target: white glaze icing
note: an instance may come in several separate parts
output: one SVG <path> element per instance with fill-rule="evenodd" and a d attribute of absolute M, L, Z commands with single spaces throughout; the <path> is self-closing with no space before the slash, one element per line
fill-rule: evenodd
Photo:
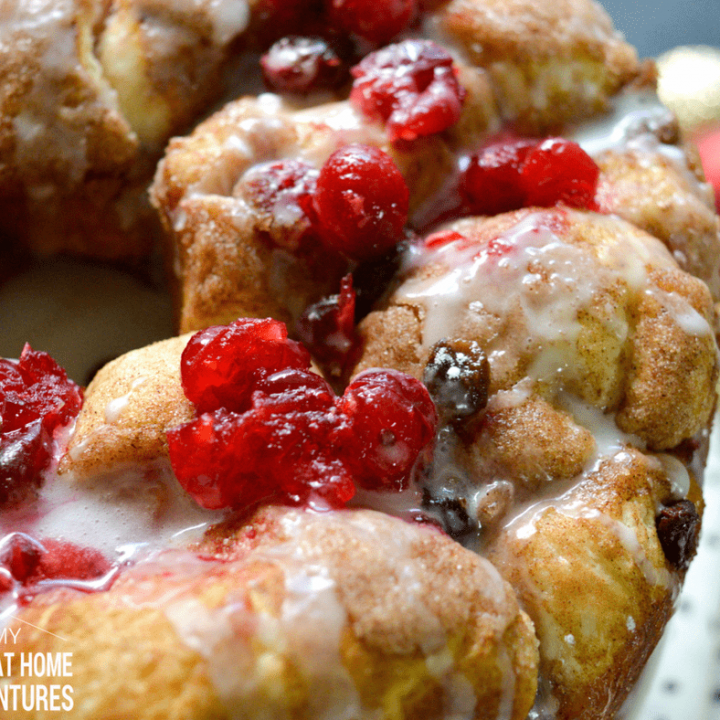
<path fill-rule="evenodd" d="M 565 135 L 579 144 L 587 153 L 596 158 L 609 151 L 620 153 L 633 152 L 639 159 L 642 166 L 650 167 L 657 162 L 657 157 L 661 156 L 672 164 L 687 181 L 690 187 L 707 202 L 711 197 L 709 185 L 700 181 L 690 169 L 686 155 L 682 147 L 662 142 L 659 135 L 662 128 L 674 125 L 674 114 L 663 105 L 652 90 L 623 92 L 611 100 L 611 108 L 607 114 L 589 120 L 567 129 Z"/>
<path fill-rule="evenodd" d="M 125 394 L 108 402 L 106 406 L 104 414 L 106 424 L 112 424 L 116 423 L 127 406 L 133 391 L 144 384 L 149 379 L 146 377 L 138 377 L 131 384 L 131 389 Z"/>
<path fill-rule="evenodd" d="M 62 480 L 49 476 L 37 502 L 13 510 L 4 510 L 0 517 L 0 533 L 22 531 L 39 538 L 61 538 L 81 545 L 100 549 L 111 561 L 122 555 L 143 553 L 166 546 L 187 544 L 200 537 L 210 524 L 223 518 L 226 513 L 202 510 L 180 487 L 165 460 L 151 465 L 119 467 L 114 472 L 83 483 L 72 482 L 72 476 L 64 475 Z"/>

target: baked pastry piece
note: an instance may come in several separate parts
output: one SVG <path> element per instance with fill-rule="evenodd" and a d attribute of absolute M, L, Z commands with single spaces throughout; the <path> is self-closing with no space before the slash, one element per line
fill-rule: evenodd
<path fill-rule="evenodd" d="M 222 90 L 221 74 L 232 41 L 247 27 L 250 10 L 245 2 L 204 2 L 180 4 L 160 1 L 50 0 L 38 3 L 25 0 L 7 0 L 2 9 L 0 36 L 0 202 L 4 242 L 23 243 L 39 254 L 64 252 L 110 260 L 136 260 L 148 253 L 153 237 L 152 216 L 146 201 L 146 187 L 159 153 L 170 135 L 185 129 Z"/>
<path fill-rule="evenodd" d="M 432 113 L 433 92 L 447 114 L 448 84 L 460 81 L 463 100 L 457 116 L 443 123 L 444 131 L 397 128 L 399 120 L 387 117 L 389 98 L 379 99 L 379 93 L 402 93 L 402 82 L 386 71 L 394 65 L 409 69 L 417 56 L 427 53 L 416 65 L 423 68 L 445 62 L 419 44 L 394 45 L 364 60 L 353 72 L 356 79 L 351 99 L 298 110 L 296 96 L 263 96 L 235 101 L 203 123 L 188 137 L 171 141 L 150 193 L 172 242 L 170 250 L 179 287 L 177 295 L 182 332 L 240 316 L 271 316 L 294 321 L 305 306 L 337 284 L 344 270 L 323 251 L 322 268 L 311 264 L 318 250 L 289 253 L 305 220 L 295 198 L 282 198 L 283 209 L 270 220 L 256 195 L 247 191 L 256 172 L 271 174 L 269 163 L 291 157 L 318 169 L 336 149 L 350 143 L 364 143 L 388 151 L 409 184 L 411 223 L 418 227 L 427 224 L 445 202 L 447 186 L 471 151 L 509 123 L 519 132 L 540 134 L 607 109 L 611 97 L 638 76 L 640 69 L 633 50 L 615 33 L 605 13 L 593 2 L 545 3 L 503 3 L 500 13 L 493 3 L 466 0 L 440 4 L 423 14 L 420 28 L 408 35 L 435 38 L 450 55 L 443 53 L 457 80 L 448 81 L 440 71 L 416 114 Z M 379 72 L 377 98 L 366 86 L 375 76 Z"/>
<path fill-rule="evenodd" d="M 714 409 L 717 358 L 713 327 L 713 304 L 706 285 L 679 270 L 662 243 L 619 219 L 575 211 L 530 209 L 490 219 L 464 219 L 451 224 L 447 242 L 419 249 L 384 305 L 367 316 L 360 325 L 364 351 L 356 370 L 372 366 L 396 367 L 432 383 L 453 367 L 462 374 L 462 357 L 482 352 L 490 366 L 486 408 L 456 420 L 435 463 L 440 481 L 429 491 L 440 498 L 459 499 L 486 553 L 517 590 L 534 622 L 541 644 L 541 676 L 547 684 L 548 707 L 562 717 L 611 717 L 619 709 L 629 683 L 636 677 L 667 618 L 686 567 L 684 558 L 669 562 L 667 542 L 655 528 L 662 508 L 698 496 L 698 470 L 688 466 L 687 449 L 703 445 Z"/>
<path fill-rule="evenodd" d="M 365 510 L 313 514 L 299 510 L 274 508 L 260 513 L 234 533 L 231 528 L 217 528 L 219 554 L 210 539 L 196 549 L 166 551 L 122 574 L 109 591 L 90 595 L 64 590 L 46 594 L 18 617 L 50 632 L 23 628 L 16 652 L 60 652 L 72 646 L 74 717 L 91 719 L 130 716 L 140 718 L 319 717 L 325 715 L 438 718 L 454 713 L 481 718 L 524 717 L 533 700 L 536 684 L 536 647 L 531 625 L 493 566 L 430 527 L 413 526 L 395 518 Z M 27 685 L 38 680 L 16 675 L 9 682 Z"/>

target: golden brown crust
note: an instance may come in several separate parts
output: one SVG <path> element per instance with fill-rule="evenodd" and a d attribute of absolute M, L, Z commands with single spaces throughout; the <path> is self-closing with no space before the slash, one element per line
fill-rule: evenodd
<path fill-rule="evenodd" d="M 38 254 L 65 252 L 108 260 L 135 260 L 147 256 L 157 231 L 145 194 L 155 160 L 171 133 L 183 130 L 221 89 L 220 74 L 232 33 L 227 37 L 215 26 L 217 9 L 206 3 L 180 9 L 160 0 L 63 0 L 51 8 L 10 0 L 0 46 L 0 207 L 10 210 L 2 213 L 2 228 L 13 242 L 21 242 Z M 238 33 L 243 27 L 241 7 L 233 26 Z"/>
<path fill-rule="evenodd" d="M 117 707 L 141 720 L 160 717 L 220 718 L 239 703 L 249 719 L 286 712 L 298 720 L 311 720 L 321 708 L 345 702 L 388 720 L 441 719 L 450 703 L 471 703 L 462 710 L 478 720 L 494 719 L 502 704 L 513 720 L 523 720 L 532 704 L 536 690 L 537 650 L 531 623 L 492 566 L 429 527 L 407 525 L 403 521 L 366 511 L 314 515 L 280 508 L 265 509 L 242 532 L 263 528 L 250 548 L 241 536 L 237 548 L 226 538 L 224 562 L 186 558 L 174 565 L 144 568 L 141 564 L 123 574 L 108 592 L 79 598 L 69 590 L 43 596 L 20 617 L 54 634 L 21 632 L 17 652 L 58 652 L 71 647 L 77 712 L 66 717 L 102 720 L 119 717 Z M 127 698 L 116 697 L 125 682 L 128 686 Z M 102 643 L 93 637 L 100 628 Z M 386 553 L 389 544 L 397 553 Z"/>
<path fill-rule="evenodd" d="M 660 294 L 645 293 L 636 306 L 635 340 L 629 361 L 625 393 L 617 417 L 619 427 L 644 439 L 652 450 L 665 450 L 676 446 L 684 439 L 690 438 L 711 420 L 715 407 L 715 396 L 712 390 L 717 377 L 717 362 L 714 337 L 708 334 L 695 335 L 684 326 L 686 309 L 677 310 L 673 296 L 681 295 L 714 328 L 713 311 L 707 287 L 691 276 L 669 271 L 651 273 L 651 279 Z"/>
<path fill-rule="evenodd" d="M 683 571 L 665 558 L 655 526 L 658 509 L 677 500 L 665 460 L 649 451 L 669 450 L 706 428 L 714 411 L 717 365 L 712 298 L 705 284 L 680 270 L 660 242 L 622 221 L 593 214 L 530 209 L 492 218 L 458 220 L 449 227 L 466 236 L 469 250 L 442 251 L 411 262 L 388 299 L 360 324 L 365 350 L 355 370 L 390 362 L 421 378 L 432 344 L 441 333 L 478 342 L 490 362 L 490 397 L 485 411 L 460 434 L 455 459 L 467 479 L 466 507 L 475 512 L 487 542 L 488 556 L 512 584 L 536 626 L 541 655 L 541 686 L 549 708 L 556 707 L 562 720 L 614 717 L 666 624 Z M 555 292 L 564 293 L 565 305 L 555 304 Z M 693 501 L 701 512 L 701 502 L 695 493 Z M 468 501 L 478 491 L 477 506 Z"/>
<path fill-rule="evenodd" d="M 99 371 L 87 390 L 84 404 L 68 447 L 68 452 L 60 462 L 59 473 L 71 472 L 77 480 L 129 464 L 142 464 L 167 456 L 166 430 L 187 421 L 194 417 L 194 408 L 183 392 L 180 380 L 180 356 L 190 336 L 186 335 L 159 342 L 126 354 L 111 362 Z"/>
<path fill-rule="evenodd" d="M 518 406 L 488 408 L 475 436 L 469 442 L 470 464 L 472 476 L 504 478 L 512 467 L 512 481 L 521 487 L 523 495 L 529 491 L 540 491 L 549 483 L 571 479 L 581 474 L 584 468 L 595 452 L 595 441 L 590 431 L 577 425 L 568 413 L 559 410 L 540 398 L 531 398 Z"/>
<path fill-rule="evenodd" d="M 567 325 L 553 340 L 568 365 L 559 378 L 547 380 L 540 377 L 541 393 L 552 395 L 560 388 L 605 411 L 617 411 L 620 428 L 637 435 L 657 450 L 667 449 L 692 436 L 709 422 L 714 406 L 712 389 L 717 376 L 713 303 L 705 284 L 679 270 L 658 240 L 617 219 L 572 211 L 535 211 L 530 209 L 486 219 L 464 219 L 450 226 L 468 237 L 479 248 L 535 217 L 540 226 L 547 225 L 572 254 L 573 273 L 583 273 L 588 288 L 568 311 Z M 466 299 L 453 318 L 447 318 L 446 332 L 478 341 L 488 357 L 493 357 L 490 391 L 509 390 L 528 375 L 539 372 L 535 364 L 544 344 L 535 335 L 535 314 L 528 314 L 520 299 L 503 304 L 491 279 L 485 287 L 477 286 L 481 296 Z M 428 310 L 422 298 L 413 299 L 412 293 L 450 270 L 440 258 L 437 263 L 427 262 L 408 273 L 383 307 L 370 314 L 359 326 L 364 350 L 354 372 L 398 361 L 397 367 L 420 378 L 430 351 L 426 328 Z M 531 264 L 516 276 L 509 274 L 503 283 L 515 282 L 541 304 L 554 302 L 556 286 L 545 268 Z M 577 332 L 576 338 L 567 343 L 562 334 Z M 500 296 L 510 293 L 506 283 Z"/>
<path fill-rule="evenodd" d="M 72 676 L 38 678 L 16 674 L 11 679 L 14 685 L 61 685 L 69 687 L 72 706 L 63 716 L 75 720 L 115 720 L 130 717 L 146 720 L 227 720 L 230 716 L 220 703 L 210 680 L 201 654 L 182 643 L 171 623 L 160 610 L 149 607 L 129 607 L 112 603 L 109 595 L 99 594 L 26 610 L 21 617 L 36 627 L 21 625 L 18 652 L 34 653 L 70 653 Z M 36 720 L 44 720 L 59 716 L 57 709 L 44 711 L 42 703 L 38 702 L 31 716 Z M 28 717 L 28 712 L 21 708 L 4 716 L 9 719 L 22 720 Z M 67 696 L 61 700 L 67 710 Z"/>
<path fill-rule="evenodd" d="M 576 119 L 588 116 L 605 108 L 609 97 L 635 78 L 639 70 L 635 50 L 624 42 L 603 10 L 593 0 L 566 0 L 540 3 L 522 0 L 452 0 L 437 13 L 436 21 L 442 34 L 460 45 L 469 62 L 489 73 L 502 119 L 515 123 L 526 132 L 542 133 Z"/>
<path fill-rule="evenodd" d="M 707 184 L 700 182 L 690 168 L 682 173 L 677 164 L 658 152 L 645 153 L 635 150 L 628 150 L 623 152 L 609 151 L 596 158 L 601 171 L 596 201 L 604 211 L 615 213 L 664 242 L 681 268 L 704 281 L 708 286 L 716 302 L 720 296 L 720 257 L 716 251 L 720 235 L 720 221 L 715 213 L 712 192 Z"/>
<path fill-rule="evenodd" d="M 309 304 L 338 291 L 340 278 L 349 270 L 348 263 L 316 242 L 293 253 L 271 239 L 294 234 L 293 224 L 268 228 L 268 218 L 244 199 L 241 186 L 246 172 L 261 163 L 297 156 L 319 168 L 329 155 L 350 140 L 378 146 L 390 153 L 411 189 L 411 207 L 416 207 L 436 192 L 451 164 L 450 152 L 438 137 L 419 141 L 411 150 L 391 148 L 380 126 L 361 117 L 347 102 L 333 103 L 308 111 L 296 111 L 286 102 L 266 96 L 262 101 L 248 97 L 230 104 L 199 126 L 188 138 L 174 139 L 158 169 L 151 191 L 153 203 L 160 211 L 175 261 L 174 270 L 179 280 L 180 328 L 184 332 L 231 320 L 240 316 L 257 317 L 271 316 L 288 323 L 296 319 Z"/>
<path fill-rule="evenodd" d="M 672 612 L 678 579 L 662 552 L 655 530 L 656 507 L 671 497 L 667 481 L 658 470 L 656 462 L 631 449 L 605 463 L 560 500 L 542 503 L 505 527 L 489 547 L 489 558 L 512 584 L 537 627 L 541 645 L 541 674 L 549 683 L 549 693 L 559 704 L 558 718 L 607 719 L 614 717 L 629 689 L 636 680 Z"/>

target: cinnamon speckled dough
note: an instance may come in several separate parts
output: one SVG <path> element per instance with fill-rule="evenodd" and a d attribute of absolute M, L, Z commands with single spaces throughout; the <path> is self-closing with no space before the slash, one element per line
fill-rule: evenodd
<path fill-rule="evenodd" d="M 488 77 L 503 121 L 517 124 L 521 131 L 542 134 L 573 120 L 588 116 L 605 109 L 610 96 L 637 76 L 639 68 L 635 52 L 613 28 L 611 20 L 600 6 L 591 0 L 561 0 L 557 2 L 535 2 L 525 0 L 450 0 L 428 21 L 438 34 L 440 42 L 447 39 L 452 47 L 456 47 L 467 65 L 479 67 L 481 75 Z"/>
<path fill-rule="evenodd" d="M 620 429 L 638 436 L 653 450 L 672 448 L 707 425 L 714 408 L 714 386 L 717 370 L 713 304 L 706 284 L 681 271 L 660 241 L 617 218 L 570 210 L 524 210 L 488 219 L 463 219 L 449 226 L 469 238 L 469 248 L 453 260 L 452 251 L 426 255 L 403 277 L 384 305 L 370 314 L 360 325 L 364 350 L 355 372 L 374 366 L 393 366 L 420 378 L 432 345 L 446 336 L 477 340 L 491 361 L 491 393 L 507 390 L 529 376 L 542 396 L 552 401 L 560 392 L 570 393 L 589 405 L 616 415 Z M 471 267 L 472 256 L 497 239 L 511 248 L 502 262 L 503 250 L 488 252 L 469 282 L 473 288 L 464 295 L 450 291 L 438 281 L 454 267 Z M 421 294 L 435 291 L 439 297 L 425 301 Z M 428 308 L 438 303 L 430 321 Z"/>
<path fill-rule="evenodd" d="M 386 720 L 443 718 L 450 708 L 478 720 L 496 718 L 501 708 L 511 720 L 525 719 L 536 693 L 537 649 L 531 623 L 519 607 L 513 593 L 490 564 L 430 527 L 414 525 L 369 510 L 315 514 L 280 508 L 268 508 L 220 542 L 211 536 L 200 547 L 204 560 L 187 551 L 172 551 L 127 570 L 106 593 L 83 595 L 66 589 L 41 595 L 18 617 L 54 635 L 24 626 L 14 652 L 72 652 L 74 709 L 63 717 L 98 720 L 114 718 L 249 718 L 290 717 L 303 720 L 346 709 L 352 718 L 364 711 Z M 12 676 L 12 683 L 55 682 Z"/>
<path fill-rule="evenodd" d="M 535 622 L 541 645 L 541 675 L 547 681 L 541 693 L 549 708 L 558 708 L 558 720 L 602 720 L 614 718 L 671 616 L 681 577 L 666 559 L 655 530 L 657 507 L 673 499 L 671 488 L 658 460 L 629 448 L 604 463 L 559 499 L 539 504 L 504 527 L 488 548 L 488 557 L 517 590 L 522 603 Z"/>
<path fill-rule="evenodd" d="M 569 413 L 559 410 L 541 398 L 530 398 L 516 406 L 504 407 L 497 401 L 497 395 L 485 412 L 483 423 L 473 437 L 469 449 L 471 472 L 475 477 L 501 477 L 507 473 L 507 468 L 512 467 L 514 482 L 521 487 L 520 495 L 539 490 L 556 480 L 569 480 L 579 475 L 595 452 L 595 441 L 590 431 L 577 425 Z"/>
<path fill-rule="evenodd" d="M 59 471 L 61 475 L 70 471 L 75 479 L 81 479 L 102 473 L 125 464 L 140 464 L 168 456 L 166 431 L 172 427 L 188 421 L 194 417 L 194 407 L 184 395 L 180 380 L 180 357 L 190 336 L 186 335 L 156 343 L 128 353 L 109 363 L 99 371 L 87 389 L 84 403 L 68 446 L 68 452 L 60 462 Z"/>
<path fill-rule="evenodd" d="M 601 171 L 596 199 L 602 210 L 615 213 L 664 242 L 681 268 L 704 281 L 708 286 L 716 303 L 720 298 L 720 254 L 717 250 L 720 243 L 720 222 L 714 210 L 714 198 L 711 186 L 706 183 L 699 167 L 694 172 L 690 165 L 683 172 L 675 162 L 659 152 L 634 150 L 621 152 L 608 151 L 596 158 Z"/>
<path fill-rule="evenodd" d="M 650 451 L 667 450 L 706 433 L 714 410 L 717 369 L 713 303 L 706 284 L 680 270 L 661 242 L 619 219 L 580 211 L 528 209 L 490 219 L 466 219 L 450 225 L 467 240 L 410 257 L 394 291 L 360 326 L 365 351 L 355 371 L 386 363 L 420 377 L 432 344 L 445 337 L 477 340 L 490 361 L 490 395 L 486 409 L 462 434 L 455 459 L 466 474 L 467 498 L 475 497 L 487 556 L 513 585 L 536 626 L 541 656 L 541 707 L 565 720 L 611 718 L 622 704 L 669 617 L 683 572 L 665 558 L 655 527 L 657 509 L 687 495 L 688 473 L 677 460 Z M 699 489 L 691 483 L 690 498 L 701 511 Z"/>
<path fill-rule="evenodd" d="M 153 216 L 145 195 L 154 160 L 170 134 L 183 130 L 221 88 L 220 74 L 229 43 L 247 24 L 247 7 L 243 1 L 173 3 L 166 0 L 65 0 L 37 2 L 6 0 L 0 14 L 0 228 L 42 255 L 61 251 L 111 260 L 139 258 L 148 252 L 154 229 Z"/>
<path fill-rule="evenodd" d="M 151 195 L 167 230 L 179 287 L 179 313 L 182 332 L 242 317 L 272 316 L 287 323 L 297 318 L 309 303 L 338 291 L 340 278 L 349 270 L 347 262 L 317 245 L 295 253 L 269 240 L 268 235 L 282 238 L 296 233 L 295 224 L 303 221 L 298 207 L 276 209 L 274 224 L 243 196 L 244 173 L 261 163 L 288 158 L 300 158 L 318 169 L 337 148 L 355 142 L 378 146 L 391 153 L 411 190 L 411 206 L 416 206 L 438 189 L 451 164 L 450 152 L 438 138 L 429 138 L 408 151 L 390 148 L 381 125 L 368 121 L 344 101 L 306 110 L 294 110 L 292 104 L 268 93 L 257 99 L 245 98 L 230 104 L 201 125 L 187 138 L 174 139 L 158 169 Z"/>

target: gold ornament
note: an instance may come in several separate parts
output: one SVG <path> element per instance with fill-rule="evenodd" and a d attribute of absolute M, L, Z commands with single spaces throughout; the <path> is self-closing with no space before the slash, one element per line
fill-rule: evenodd
<path fill-rule="evenodd" d="M 708 46 L 679 46 L 661 55 L 657 60 L 658 72 L 658 94 L 663 103 L 675 112 L 684 131 L 689 134 L 700 132 L 707 126 L 720 124 L 720 49 Z"/>

